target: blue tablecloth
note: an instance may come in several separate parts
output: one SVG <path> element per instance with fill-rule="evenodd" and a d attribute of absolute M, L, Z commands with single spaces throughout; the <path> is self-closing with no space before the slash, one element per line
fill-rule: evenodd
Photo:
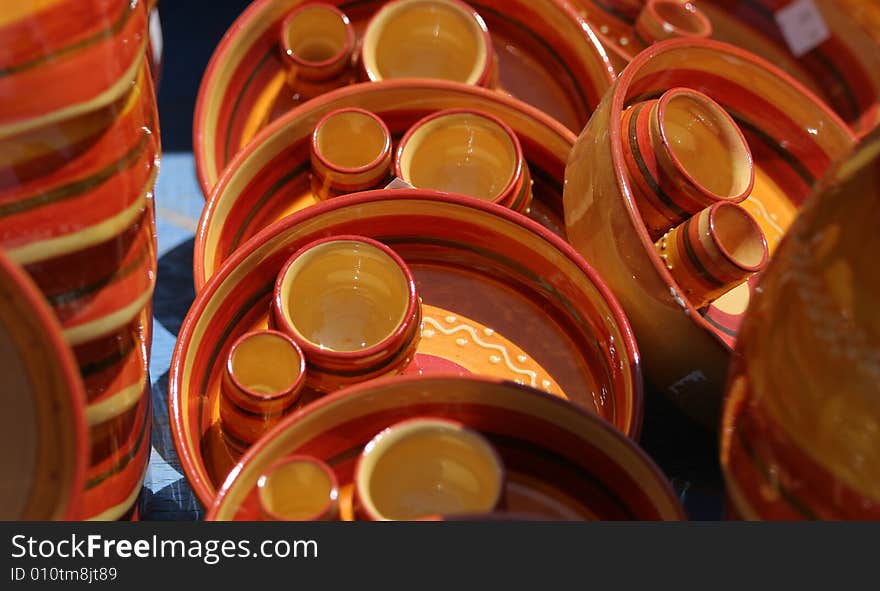
<path fill-rule="evenodd" d="M 191 520 L 203 518 L 204 512 L 185 479 L 173 444 L 169 423 L 167 397 L 168 373 L 176 336 L 195 296 L 192 273 L 194 235 L 204 202 L 196 177 L 192 154 L 188 152 L 164 154 L 156 190 L 159 257 L 157 283 L 154 299 L 154 332 L 150 375 L 154 408 L 151 456 L 140 507 L 140 518 L 150 520 Z M 721 515 L 722 484 L 718 466 L 716 437 L 684 417 L 659 394 L 649 389 L 646 393 L 645 421 L 641 443 L 671 479 L 692 519 L 718 519 Z"/>

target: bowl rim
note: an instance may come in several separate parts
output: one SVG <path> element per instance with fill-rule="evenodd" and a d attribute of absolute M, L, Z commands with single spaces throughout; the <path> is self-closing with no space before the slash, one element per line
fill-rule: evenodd
<path fill-rule="evenodd" d="M 352 175 L 363 173 L 383 167 L 383 163 L 391 158 L 392 139 L 390 131 L 386 123 L 377 115 L 371 111 L 358 107 L 342 107 L 328 112 L 318 120 L 310 137 L 309 143 L 312 156 L 318 160 L 320 164 L 333 174 Z M 362 165 L 353 167 L 343 166 L 330 160 L 326 154 L 319 146 L 319 132 L 330 119 L 339 116 L 343 116 L 349 114 L 356 114 L 371 120 L 377 124 L 384 140 L 380 153 L 373 160 Z"/>
<path fill-rule="evenodd" d="M 671 482 L 660 467 L 634 439 L 626 436 L 611 423 L 597 415 L 557 397 L 526 385 L 491 377 L 475 375 L 462 376 L 451 374 L 437 374 L 429 376 L 419 376 L 411 375 L 387 377 L 354 385 L 323 397 L 298 410 L 280 422 L 250 447 L 231 470 L 213 498 L 205 517 L 205 521 L 214 521 L 230 490 L 244 466 L 252 462 L 256 456 L 266 448 L 276 436 L 281 434 L 302 417 L 344 399 L 395 384 L 424 381 L 449 381 L 454 380 L 475 382 L 521 390 L 523 394 L 544 399 L 549 404 L 565 406 L 568 411 L 579 415 L 600 430 L 623 445 L 654 475 L 680 520 L 687 520 L 687 516 L 678 496 L 672 487 Z"/>
<path fill-rule="evenodd" d="M 356 42 L 356 36 L 349 18 L 335 5 L 319 1 L 310 1 L 301 4 L 288 12 L 281 22 L 279 34 L 281 53 L 296 66 L 310 68 L 321 68 L 331 66 L 344 60 L 354 49 Z M 342 48 L 335 54 L 329 58 L 318 61 L 310 61 L 299 56 L 290 46 L 288 33 L 291 22 L 298 16 L 309 9 L 326 10 L 335 14 L 343 24 L 345 31 L 345 41 Z"/>
<path fill-rule="evenodd" d="M 394 189 L 369 191 L 335 198 L 304 209 L 266 227 L 230 255 L 197 295 L 181 326 L 173 353 L 169 371 L 168 398 L 171 430 L 175 446 L 188 481 L 201 501 L 207 506 L 213 496 L 211 484 L 203 481 L 200 472 L 202 463 L 190 454 L 184 435 L 182 415 L 186 411 L 180 398 L 180 393 L 184 359 L 191 344 L 192 333 L 207 304 L 230 274 L 260 245 L 274 235 L 314 217 L 339 208 L 390 199 L 396 201 L 408 199 L 434 201 L 480 210 L 484 213 L 502 218 L 509 223 L 522 226 L 550 244 L 579 268 L 608 306 L 611 316 L 623 339 L 623 348 L 631 362 L 620 371 L 629 375 L 631 384 L 631 399 L 630 420 L 627 436 L 638 441 L 642 425 L 644 409 L 644 388 L 641 358 L 632 327 L 616 297 L 595 269 L 567 242 L 540 224 L 508 208 L 471 197 L 418 189 Z"/>

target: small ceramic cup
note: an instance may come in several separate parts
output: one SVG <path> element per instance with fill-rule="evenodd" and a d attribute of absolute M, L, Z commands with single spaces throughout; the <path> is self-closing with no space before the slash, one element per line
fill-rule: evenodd
<path fill-rule="evenodd" d="M 682 37 L 696 37 L 707 38 L 712 35 L 712 28 L 710 20 L 691 2 L 687 0 L 647 0 L 637 18 L 635 25 L 635 34 L 644 44 L 648 45 L 668 39 Z"/>
<path fill-rule="evenodd" d="M 359 108 L 342 108 L 328 113 L 317 124 L 311 141 L 312 190 L 320 200 L 348 193 L 379 187 L 387 182 L 391 165 L 391 134 L 385 123 L 375 114 Z"/>
<path fill-rule="evenodd" d="M 692 215 L 717 202 L 739 203 L 751 193 L 755 176 L 751 152 L 742 131 L 724 108 L 704 94 L 685 88 L 674 88 L 664 93 L 659 99 L 635 104 L 624 112 L 621 123 L 623 155 L 635 201 L 650 236 L 655 241 L 671 228 L 683 222 Z"/>
<path fill-rule="evenodd" d="M 220 414 L 224 431 L 243 444 L 251 444 L 272 427 L 290 410 L 298 399 L 305 381 L 306 367 L 303 352 L 294 340 L 279 331 L 261 330 L 247 333 L 234 342 L 228 355 L 221 385 Z"/>
<path fill-rule="evenodd" d="M 361 48 L 361 65 L 365 78 L 372 81 L 396 78 L 427 78 L 446 79 L 481 86 L 493 86 L 497 79 L 496 59 L 490 35 L 484 21 L 473 8 L 457 0 L 395 0 L 386 4 L 375 14 L 366 27 Z"/>
<path fill-rule="evenodd" d="M 293 338 L 305 352 L 307 363 L 307 385 L 320 392 L 329 392 L 353 383 L 401 372 L 413 359 L 421 334 L 421 307 L 412 273 L 401 258 L 387 246 L 366 237 L 345 235 L 321 239 L 302 248 L 286 262 L 278 276 L 274 290 L 272 324 Z"/>
<path fill-rule="evenodd" d="M 494 448 L 482 435 L 456 422 L 437 418 L 415 418 L 392 425 L 377 435 L 365 447 L 355 468 L 355 508 L 357 517 L 370 520 L 414 520 L 434 515 L 490 513 L 501 504 L 505 483 L 505 471 L 501 460 Z"/>
<path fill-rule="evenodd" d="M 436 112 L 422 119 L 412 126 L 400 141 L 395 157 L 395 175 L 413 187 L 467 195 L 502 205 L 522 213 L 528 210 L 532 197 L 532 180 L 520 143 L 514 131 L 502 121 L 486 113 L 465 109 L 456 109 Z"/>
<path fill-rule="evenodd" d="M 273 464 L 257 481 L 257 498 L 261 514 L 266 521 L 332 521 L 338 518 L 339 487 L 336 475 L 326 463 L 314 457 L 302 455 L 297 455 L 284 458 Z"/>
<path fill-rule="evenodd" d="M 695 308 L 700 308 L 747 280 L 753 273 L 761 271 L 767 265 L 768 251 L 766 239 L 756 220 L 741 206 L 725 202 L 719 202 L 695 215 L 681 225 L 671 230 L 656 243 L 657 250 L 677 284 Z"/>
<path fill-rule="evenodd" d="M 294 10 L 282 21 L 280 33 L 280 45 L 282 58 L 288 69 L 288 83 L 304 100 L 346 84 L 351 74 L 352 59 L 355 45 L 355 35 L 353 27 L 347 16 L 334 6 L 326 3 L 308 3 Z"/>

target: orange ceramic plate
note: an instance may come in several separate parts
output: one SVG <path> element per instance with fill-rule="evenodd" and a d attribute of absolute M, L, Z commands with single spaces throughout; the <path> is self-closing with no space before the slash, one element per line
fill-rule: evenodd
<path fill-rule="evenodd" d="M 0 395 L 3 401 L 3 411 L 0 415 L 0 438 L 4 452 L 0 464 L 3 485 L 0 489 L 0 520 L 69 520 L 78 518 L 88 456 L 84 392 L 74 359 L 62 336 L 60 327 L 39 291 L 27 275 L 4 255 L 0 254 L 0 360 L 2 364 L 3 386 Z"/>
<path fill-rule="evenodd" d="M 470 3 L 484 18 L 499 56 L 500 86 L 507 92 L 547 112 L 575 132 L 581 129 L 613 79 L 613 69 L 597 38 L 587 24 L 562 0 L 535 2 L 528 0 L 476 0 Z M 278 45 L 278 32 L 281 20 L 304 0 L 255 0 L 231 27 L 213 55 L 201 84 L 195 114 L 193 142 L 198 175 L 206 198 L 225 167 L 237 152 L 247 144 L 260 129 L 296 105 L 284 86 L 285 75 Z M 359 34 L 371 15 L 383 4 L 377 0 L 331 0 L 349 16 Z"/>
<path fill-rule="evenodd" d="M 345 107 L 358 107 L 373 111 L 383 118 L 398 139 L 410 125 L 426 114 L 443 109 L 465 106 L 492 114 L 507 123 L 518 135 L 534 182 L 531 216 L 558 234 L 564 234 L 561 201 L 564 166 L 576 136 L 558 122 L 535 108 L 510 97 L 484 89 L 454 82 L 430 80 L 392 80 L 356 85 L 334 91 L 312 100 L 283 116 L 261 132 L 231 163 L 211 193 L 197 231 L 194 255 L 194 280 L 198 291 L 239 246 L 266 226 L 293 212 L 316 203 L 309 181 L 309 138 L 317 121 L 330 110 Z"/>
<path fill-rule="evenodd" d="M 506 512 L 531 519 L 648 520 L 684 520 L 684 512 L 668 482 L 651 460 L 631 441 L 592 414 L 531 389 L 500 380 L 451 377 L 409 378 L 388 379 L 359 385 L 327 397 L 297 412 L 254 445 L 223 485 L 206 519 L 211 520 L 260 520 L 255 498 L 256 482 L 262 472 L 275 461 L 297 452 L 322 458 L 333 468 L 340 484 L 340 518 L 352 520 L 352 481 L 355 464 L 364 445 L 379 431 L 399 421 L 423 416 L 450 418 L 480 432 L 489 439 L 505 464 L 506 482 L 503 500 Z"/>
<path fill-rule="evenodd" d="M 218 418 L 219 382 L 226 353 L 238 335 L 266 324 L 275 277 L 286 259 L 301 246 L 321 237 L 342 234 L 361 234 L 390 245 L 410 266 L 424 304 L 426 318 L 416 360 L 409 370 L 413 373 L 477 373 L 522 382 L 548 391 L 607 419 L 624 433 L 636 438 L 642 421 L 641 382 L 638 353 L 627 322 L 602 280 L 562 239 L 526 217 L 499 206 L 471 198 L 410 189 L 368 192 L 340 197 L 292 215 L 266 228 L 235 252 L 198 295 L 182 327 L 173 358 L 169 391 L 173 435 L 185 472 L 199 499 L 208 506 L 218 487 L 238 458 L 226 444 Z M 315 397 L 304 393 L 303 404 Z"/>

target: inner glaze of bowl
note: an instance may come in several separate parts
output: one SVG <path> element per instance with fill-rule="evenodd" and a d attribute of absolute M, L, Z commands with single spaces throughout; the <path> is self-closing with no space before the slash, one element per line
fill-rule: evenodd
<path fill-rule="evenodd" d="M 472 16 L 456 5 L 446 2 L 426 0 L 393 5 L 379 13 L 366 31 L 364 41 L 364 62 L 367 69 L 377 79 L 404 78 L 439 78 L 473 84 L 477 82 L 485 68 L 488 52 L 482 29 Z"/>
<path fill-rule="evenodd" d="M 475 433 L 440 421 L 420 421 L 403 426 L 404 432 L 396 434 L 393 428 L 375 441 L 362 462 L 364 484 L 370 498 L 366 500 L 377 514 L 392 520 L 409 520 L 436 514 L 455 514 L 492 511 L 497 500 L 502 484 L 502 470 L 488 443 Z"/>
<path fill-rule="evenodd" d="M 290 520 L 305 520 L 319 515 L 334 498 L 333 484 L 329 476 L 319 464 L 313 461 L 300 459 L 285 462 L 275 467 L 268 473 L 262 476 L 258 482 L 259 497 L 262 507 L 275 516 Z"/>
<path fill-rule="evenodd" d="M 380 123 L 372 117 L 364 113 L 356 111 L 345 111 L 332 116 L 325 120 L 316 131 L 317 148 L 322 157 L 331 165 L 344 169 L 354 169 L 364 167 L 379 159 L 390 141 Z"/>
<path fill-rule="evenodd" d="M 750 161 L 747 147 L 731 121 L 720 107 L 707 102 L 695 95 L 683 92 L 675 94 L 666 104 L 661 125 L 670 148 L 684 170 L 702 187 L 723 198 L 739 196 L 747 189 L 750 177 L 749 171 Z"/>
<path fill-rule="evenodd" d="M 716 242 L 724 253 L 737 265 L 749 269 L 753 269 L 759 266 L 764 259 L 766 249 L 764 236 L 757 224 L 744 209 L 734 205 L 718 207 L 714 212 L 712 222 Z"/>
<path fill-rule="evenodd" d="M 293 386 L 300 374 L 301 361 L 298 351 L 285 339 L 275 334 L 265 333 L 252 335 L 241 341 L 233 352 L 231 362 L 232 374 L 242 387 L 253 394 L 273 395 L 285 392 Z"/>
<path fill-rule="evenodd" d="M 346 25 L 340 14 L 322 6 L 310 6 L 302 9 L 292 18 L 287 23 L 287 29 L 283 32 L 289 52 L 298 59 L 309 64 L 319 64 L 330 60 L 338 56 L 344 51 L 348 36 Z"/>
<path fill-rule="evenodd" d="M 654 3 L 654 8 L 658 16 L 669 25 L 682 34 L 695 35 L 702 33 L 705 29 L 705 25 L 698 16 L 694 7 L 688 3 L 681 2 L 673 0 L 662 0 Z"/>
<path fill-rule="evenodd" d="M 506 131 L 492 120 L 470 113 L 460 113 L 436 118 L 419 127 L 409 138 L 401 155 L 400 164 L 402 178 L 415 187 L 463 194 L 490 201 L 495 200 L 510 182 L 516 170 L 516 151 L 513 141 Z"/>
<path fill-rule="evenodd" d="M 408 281 L 403 271 L 389 255 L 372 245 L 349 240 L 325 242 L 302 254 L 289 268 L 282 285 L 282 296 L 286 303 L 285 314 L 289 323 L 302 338 L 320 348 L 343 352 L 358 351 L 378 344 L 390 337 L 403 321 L 408 306 L 409 296 Z"/>

